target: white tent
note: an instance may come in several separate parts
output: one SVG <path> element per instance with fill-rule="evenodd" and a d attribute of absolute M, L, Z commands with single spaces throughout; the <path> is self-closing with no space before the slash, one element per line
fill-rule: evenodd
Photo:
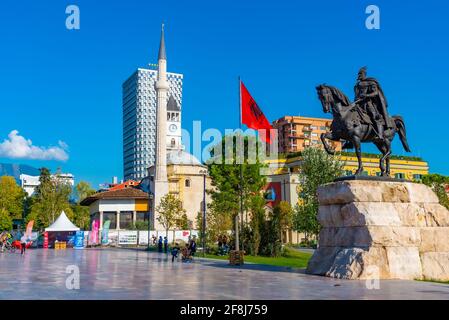
<path fill-rule="evenodd" d="M 51 226 L 47 228 L 46 227 L 44 231 L 55 232 L 79 231 L 81 229 L 77 227 L 69 220 L 64 211 L 63 210 L 61 214 Z"/>

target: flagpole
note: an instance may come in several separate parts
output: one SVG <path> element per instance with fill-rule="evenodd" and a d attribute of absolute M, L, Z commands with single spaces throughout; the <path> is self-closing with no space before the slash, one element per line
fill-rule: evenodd
<path fill-rule="evenodd" d="M 241 97 L 241 79 L 239 75 L 238 80 L 238 96 L 239 102 L 238 100 L 239 116 L 239 125 L 240 131 L 242 128 L 242 118 Z M 235 218 L 235 243 L 236 251 L 240 251 L 239 234 L 239 214 L 237 214 Z M 240 188 L 239 192 L 240 200 L 240 214 L 242 214 L 243 207 L 242 204 L 242 185 L 243 181 L 242 176 L 242 166 L 240 163 Z M 238 151 L 236 148 L 236 163 L 237 161 L 237 157 Z"/>

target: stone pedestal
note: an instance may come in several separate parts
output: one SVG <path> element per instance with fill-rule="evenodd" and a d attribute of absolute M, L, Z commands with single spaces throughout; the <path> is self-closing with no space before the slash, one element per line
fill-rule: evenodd
<path fill-rule="evenodd" d="M 319 237 L 319 246 L 308 264 L 307 273 L 345 279 L 365 279 L 370 278 L 391 279 L 418 279 L 449 280 L 449 211 L 438 203 L 438 198 L 429 187 L 419 183 L 352 180 L 336 182 L 321 186 L 318 190 L 319 208 L 318 219 L 322 227 Z"/>

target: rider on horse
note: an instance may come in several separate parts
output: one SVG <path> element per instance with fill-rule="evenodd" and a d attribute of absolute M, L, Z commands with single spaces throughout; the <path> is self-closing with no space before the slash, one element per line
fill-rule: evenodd
<path fill-rule="evenodd" d="M 355 94 L 355 104 L 359 107 L 361 111 L 369 116 L 370 122 L 366 124 L 372 124 L 375 132 L 379 139 L 384 139 L 384 130 L 395 127 L 387 111 L 387 102 L 382 90 L 378 82 L 375 78 L 370 78 L 366 77 L 366 67 L 363 67 L 359 70 L 357 82 L 354 88 Z"/>

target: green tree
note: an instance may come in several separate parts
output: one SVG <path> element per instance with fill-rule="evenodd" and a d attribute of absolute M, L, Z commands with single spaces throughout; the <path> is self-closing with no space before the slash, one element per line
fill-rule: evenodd
<path fill-rule="evenodd" d="M 180 217 L 176 222 L 177 229 L 178 228 L 182 230 L 187 230 L 191 229 L 191 222 L 188 218 L 186 213 L 185 213 L 180 216 Z"/>
<path fill-rule="evenodd" d="M 72 222 L 78 227 L 83 230 L 89 230 L 90 226 L 90 215 L 89 208 L 85 206 L 83 206 L 76 204 L 71 204 L 71 209 L 73 213 Z"/>
<path fill-rule="evenodd" d="M 75 187 L 75 191 L 78 205 L 82 200 L 92 195 L 96 192 L 91 186 L 90 183 L 89 183 L 85 181 L 80 181 Z"/>
<path fill-rule="evenodd" d="M 249 230 L 249 237 L 250 241 L 249 250 L 250 254 L 255 256 L 259 254 L 260 249 L 261 245 L 262 236 L 264 236 L 265 222 L 265 199 L 260 195 L 252 198 L 249 207 L 251 219 Z"/>
<path fill-rule="evenodd" d="M 52 224 L 62 211 L 65 211 L 69 219 L 73 219 L 73 212 L 69 202 L 70 196 L 72 192 L 71 186 L 62 179 L 59 179 L 57 175 L 55 177 L 51 177 L 50 171 L 43 167 L 40 171 L 40 184 L 36 189 L 36 193 L 32 202 L 30 215 L 34 218 L 37 227 L 44 228 Z M 32 218 L 27 218 L 28 221 Z"/>
<path fill-rule="evenodd" d="M 232 229 L 233 225 L 233 221 L 231 215 L 225 212 L 223 213 L 216 211 L 213 206 L 209 206 L 206 217 L 206 242 L 209 248 L 215 243 L 220 235 L 227 234 L 227 231 Z M 203 228 L 203 212 L 198 212 L 196 220 L 196 225 L 199 232 L 199 242 L 202 242 Z"/>
<path fill-rule="evenodd" d="M 80 206 L 80 202 L 86 198 L 92 195 L 96 192 L 87 181 L 80 181 L 74 188 L 75 193 L 76 203 L 70 205 L 73 213 L 72 221 L 74 224 L 82 229 L 87 230 L 90 228 L 90 215 L 89 208 L 85 206 Z"/>
<path fill-rule="evenodd" d="M 24 202 L 26 198 L 26 194 L 24 190 L 18 185 L 13 177 L 9 176 L 2 176 L 0 179 L 0 209 L 4 209 L 10 215 L 11 219 L 21 219 L 23 215 L 24 206 Z"/>
<path fill-rule="evenodd" d="M 168 230 L 169 230 L 177 226 L 177 223 L 185 212 L 185 210 L 183 209 L 181 200 L 176 196 L 172 194 L 167 194 L 161 199 L 160 203 L 156 208 L 156 210 L 159 214 L 157 220 L 164 228 L 166 232 L 166 236 L 168 237 Z"/>
<path fill-rule="evenodd" d="M 338 156 L 333 156 L 329 155 L 322 149 L 309 147 L 302 152 L 302 162 L 300 174 L 300 180 L 302 184 L 299 194 L 299 203 L 295 208 L 293 225 L 297 231 L 315 235 L 319 234 L 320 226 L 317 220 L 318 207 L 317 188 L 321 185 L 331 182 L 335 179 L 343 174 L 343 168 L 344 164 Z"/>
<path fill-rule="evenodd" d="M 278 221 L 279 231 L 279 238 L 281 242 L 281 244 L 284 243 L 283 235 L 284 231 L 290 230 L 288 229 L 292 227 L 293 214 L 293 210 L 290 204 L 291 203 L 289 203 L 285 201 L 281 201 L 279 204 L 274 207 L 273 211 L 273 215 Z"/>
<path fill-rule="evenodd" d="M 252 197 L 259 195 L 263 187 L 266 183 L 266 178 L 261 175 L 261 171 L 266 165 L 261 162 L 258 155 L 258 150 L 261 146 L 254 136 L 244 136 L 237 134 L 235 135 L 227 136 L 217 145 L 211 151 L 211 159 L 208 161 L 209 173 L 212 180 L 212 189 L 207 191 L 211 196 L 212 202 L 211 207 L 213 212 L 217 214 L 230 214 L 234 223 L 234 236 L 238 235 L 239 224 L 243 225 L 243 215 L 240 215 L 240 223 L 239 221 L 240 207 L 248 213 Z"/>
<path fill-rule="evenodd" d="M 422 183 L 430 187 L 431 187 L 438 197 L 440 204 L 444 206 L 449 209 L 449 200 L 447 192 L 446 194 L 446 189 L 449 184 L 449 177 L 437 174 L 430 174 L 423 176 L 422 181 Z"/>
<path fill-rule="evenodd" d="M 0 231 L 10 231 L 12 228 L 12 221 L 11 217 L 9 213 L 6 209 L 2 208 L 0 208 Z"/>

